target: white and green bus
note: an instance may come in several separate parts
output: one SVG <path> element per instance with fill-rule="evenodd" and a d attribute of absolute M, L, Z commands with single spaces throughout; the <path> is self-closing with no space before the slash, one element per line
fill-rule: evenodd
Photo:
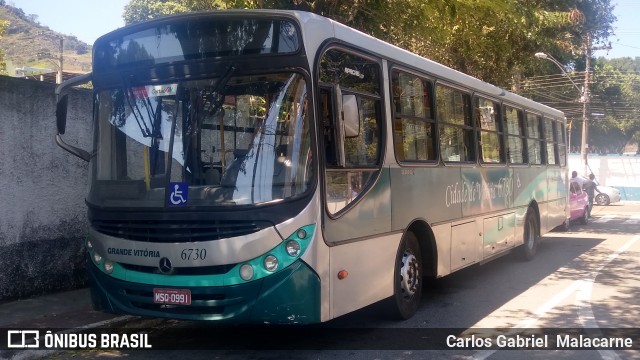
<path fill-rule="evenodd" d="M 384 299 L 400 318 L 410 318 L 420 305 L 424 277 L 438 278 L 518 249 L 527 259 L 534 256 L 540 237 L 568 219 L 565 120 L 563 113 L 491 85 L 317 15 L 305 12 L 260 10 L 188 13 L 127 26 L 100 37 L 93 47 L 93 73 L 72 79 L 58 87 L 57 144 L 89 163 L 90 185 L 86 199 L 90 228 L 86 246 L 93 304 L 104 311 L 159 317 L 239 323 L 314 323 L 326 321 Z M 65 143 L 67 88 L 92 80 L 94 95 L 94 147 L 90 152 Z"/>

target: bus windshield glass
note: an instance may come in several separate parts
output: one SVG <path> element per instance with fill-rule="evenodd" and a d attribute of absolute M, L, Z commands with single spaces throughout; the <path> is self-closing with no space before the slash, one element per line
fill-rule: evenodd
<path fill-rule="evenodd" d="M 307 91 L 305 79 L 300 74 L 290 73 L 245 76 L 232 74 L 232 68 L 223 78 L 214 80 L 197 80 L 158 85 L 128 86 L 102 91 L 96 95 L 98 104 L 95 149 L 95 156 L 92 160 L 92 181 L 88 201 L 105 206 L 223 206 L 257 204 L 284 200 L 299 196 L 308 190 L 313 179 L 311 141 L 307 108 Z M 180 186 L 180 198 L 176 201 L 170 196 L 175 186 Z"/>
<path fill-rule="evenodd" d="M 208 18 L 175 23 L 158 25 L 119 37 L 97 40 L 94 55 L 94 72 L 103 72 L 135 64 L 156 65 L 162 63 L 220 57 L 265 54 L 280 54 L 293 53 L 299 50 L 300 44 L 296 28 L 292 22 L 284 20 L 244 19 L 240 20 L 224 20 Z"/>

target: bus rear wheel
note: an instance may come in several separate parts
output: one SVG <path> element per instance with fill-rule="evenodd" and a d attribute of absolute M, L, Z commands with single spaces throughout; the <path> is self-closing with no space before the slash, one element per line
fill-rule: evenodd
<path fill-rule="evenodd" d="M 537 251 L 537 247 L 540 239 L 538 224 L 537 219 L 533 211 L 529 210 L 527 213 L 525 220 L 524 233 L 523 235 L 524 239 L 524 243 L 521 248 L 521 253 L 524 260 L 528 261 L 532 260 L 535 256 Z"/>
<path fill-rule="evenodd" d="M 390 309 L 394 318 L 405 320 L 411 318 L 416 312 L 420 303 L 423 283 L 422 258 L 419 243 L 415 235 L 411 232 L 407 232 L 403 238 L 396 259 L 394 274 L 394 294 L 390 300 Z"/>

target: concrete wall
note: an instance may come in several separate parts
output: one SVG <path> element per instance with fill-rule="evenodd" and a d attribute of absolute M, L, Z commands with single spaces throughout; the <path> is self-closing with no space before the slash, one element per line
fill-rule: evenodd
<path fill-rule="evenodd" d="M 84 200 L 87 191 L 88 175 L 88 164 L 58 147 L 55 143 L 55 84 L 0 76 L 0 300 L 28 296 L 50 291 L 77 287 L 86 283 L 86 271 L 83 255 L 84 242 L 88 228 Z M 66 141 L 89 151 L 91 142 L 91 93 L 86 90 L 73 90 L 70 94 Z"/>

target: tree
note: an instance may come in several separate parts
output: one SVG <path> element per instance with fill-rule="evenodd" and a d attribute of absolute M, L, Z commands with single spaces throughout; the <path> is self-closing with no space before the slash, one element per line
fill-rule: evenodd
<path fill-rule="evenodd" d="M 640 57 L 634 63 L 630 58 L 609 60 L 600 57 L 595 63 L 593 80 L 591 88 L 593 102 L 592 107 L 592 113 L 602 114 L 592 119 L 590 132 L 591 142 L 601 148 L 610 148 L 614 146 L 619 152 L 630 142 L 640 146 L 640 76 L 636 70 L 640 65 Z"/>
<path fill-rule="evenodd" d="M 261 8 L 286 9 L 310 11 L 333 19 L 393 44 L 499 86 L 510 87 L 514 78 L 541 70 L 540 62 L 532 57 L 536 51 L 545 51 L 563 60 L 574 61 L 583 42 L 582 37 L 587 31 L 597 42 L 611 34 L 612 10 L 608 0 L 384 0 L 361 0 L 351 1 L 329 0 L 132 0 L 125 8 L 124 19 L 127 24 L 174 13 L 190 11 L 235 8 Z"/>
<path fill-rule="evenodd" d="M 216 0 L 131 0 L 125 7 L 123 17 L 126 24 L 134 23 L 172 14 L 187 12 L 192 11 L 221 9 L 230 8 L 226 3 L 230 1 Z"/>
<path fill-rule="evenodd" d="M 2 49 L 0 49 L 0 75 L 6 75 L 7 73 L 6 67 L 6 63 L 4 59 L 4 53 Z M 3 36 L 9 24 L 8 21 L 0 21 L 0 38 Z"/>

